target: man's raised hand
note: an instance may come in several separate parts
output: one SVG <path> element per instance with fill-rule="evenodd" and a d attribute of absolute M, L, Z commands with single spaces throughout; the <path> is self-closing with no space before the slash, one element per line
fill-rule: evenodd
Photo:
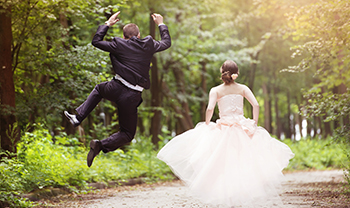
<path fill-rule="evenodd" d="M 120 13 L 120 11 L 117 12 L 110 17 L 108 21 L 104 22 L 109 26 L 112 26 L 113 25 L 120 20 L 117 18 Z"/>
<path fill-rule="evenodd" d="M 154 14 L 151 15 L 154 21 L 157 25 L 162 24 L 163 24 L 163 17 L 159 14 L 154 13 Z"/>

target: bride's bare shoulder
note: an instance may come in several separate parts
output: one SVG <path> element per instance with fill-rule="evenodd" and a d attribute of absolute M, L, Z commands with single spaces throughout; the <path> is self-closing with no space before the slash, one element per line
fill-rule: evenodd
<path fill-rule="evenodd" d="M 221 88 L 223 88 L 223 84 L 216 86 L 210 89 L 212 90 L 209 91 L 216 92 L 220 91 Z"/>
<path fill-rule="evenodd" d="M 237 87 L 242 88 L 240 89 L 244 89 L 248 88 L 246 85 L 238 83 L 235 83 Z"/>

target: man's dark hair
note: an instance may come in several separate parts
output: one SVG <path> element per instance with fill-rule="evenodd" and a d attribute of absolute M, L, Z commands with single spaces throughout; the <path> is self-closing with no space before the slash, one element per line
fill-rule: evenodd
<path fill-rule="evenodd" d="M 132 23 L 125 25 L 123 29 L 123 34 L 126 39 L 129 39 L 134 36 L 138 36 L 139 32 L 139 29 L 137 25 L 133 23 Z"/>

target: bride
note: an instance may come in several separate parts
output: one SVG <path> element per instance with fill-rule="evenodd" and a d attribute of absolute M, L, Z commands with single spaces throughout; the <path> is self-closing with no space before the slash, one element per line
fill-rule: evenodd
<path fill-rule="evenodd" d="M 185 182 L 191 195 L 205 203 L 233 207 L 279 207 L 283 204 L 279 198 L 278 189 L 283 179 L 282 170 L 288 165 L 289 160 L 295 156 L 287 145 L 271 137 L 269 133 L 262 127 L 258 127 L 259 105 L 252 91 L 246 86 L 235 81 L 239 74 L 238 66 L 233 60 L 226 60 L 220 69 L 223 84 L 214 87 L 210 90 L 205 122 L 198 123 L 195 128 L 185 132 L 175 137 L 160 150 L 157 156 L 166 163 L 179 178 Z M 245 118 L 243 114 L 243 103 L 245 97 L 253 107 L 253 120 Z M 215 123 L 210 121 L 217 102 L 220 118 Z"/>

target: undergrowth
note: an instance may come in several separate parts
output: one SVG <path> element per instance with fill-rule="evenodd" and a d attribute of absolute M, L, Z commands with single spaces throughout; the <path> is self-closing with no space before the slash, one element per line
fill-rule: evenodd
<path fill-rule="evenodd" d="M 30 207 L 34 204 L 21 197 L 21 194 L 49 187 L 64 187 L 76 191 L 83 188 L 86 189 L 89 182 L 104 182 L 122 180 L 141 177 L 150 182 L 161 180 L 169 180 L 175 178 L 170 169 L 164 162 L 156 159 L 157 151 L 149 137 L 136 137 L 131 144 L 122 150 L 121 149 L 105 154 L 101 152 L 95 159 L 92 166 L 89 169 L 86 164 L 86 157 L 88 150 L 85 146 L 80 143 L 77 138 L 68 136 L 63 133 L 59 136 L 53 136 L 41 125 L 36 125 L 35 131 L 25 132 L 17 146 L 17 155 L 12 155 L 3 152 L 2 154 L 8 154 L 8 157 L 4 157 L 0 163 L 0 207 Z M 330 139 L 320 140 L 303 139 L 297 142 L 293 142 L 289 140 L 283 140 L 292 150 L 296 156 L 291 160 L 287 170 L 293 170 L 342 168 L 345 162 L 350 160 L 350 154 L 344 154 L 344 147 Z M 161 138 L 165 141 L 170 140 L 170 135 L 165 138 Z M 163 146 L 164 142 L 158 145 Z"/>
<path fill-rule="evenodd" d="M 49 187 L 64 187 L 76 191 L 83 188 L 88 188 L 88 182 L 103 182 L 124 180 L 141 177 L 147 182 L 153 182 L 159 180 L 169 180 L 175 178 L 167 165 L 156 158 L 157 152 L 149 137 L 140 137 L 135 139 L 124 151 L 120 149 L 104 154 L 102 151 L 95 159 L 92 166 L 89 169 L 86 164 L 87 148 L 79 142 L 77 138 L 69 137 L 63 133 L 62 135 L 53 137 L 42 125 L 36 125 L 36 129 L 32 133 L 26 132 L 17 146 L 17 155 L 13 155 L 3 152 L 7 157 L 4 157 L 0 163 L 0 207 L 29 207 L 33 204 L 21 198 L 21 194 Z"/>
<path fill-rule="evenodd" d="M 288 166 L 285 170 L 301 170 L 314 169 L 318 170 L 333 169 L 342 169 L 346 160 L 346 156 L 344 153 L 344 146 L 336 142 L 332 138 L 322 139 L 302 139 L 299 141 L 284 140 L 283 142 L 287 144 L 292 150 L 295 156 L 290 162 Z"/>

